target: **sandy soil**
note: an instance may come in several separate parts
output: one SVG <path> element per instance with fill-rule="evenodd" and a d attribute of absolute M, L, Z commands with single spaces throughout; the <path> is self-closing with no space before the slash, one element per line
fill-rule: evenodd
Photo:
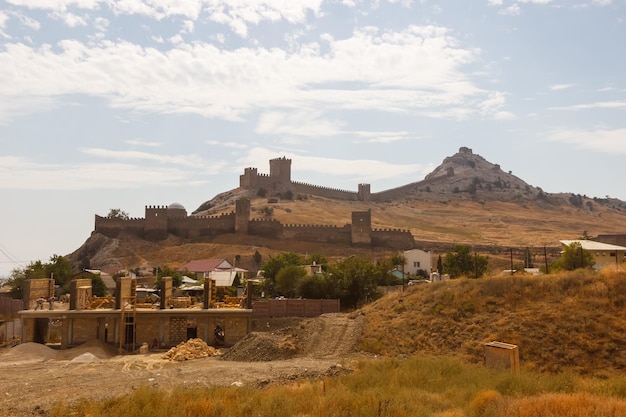
<path fill-rule="evenodd" d="M 165 352 L 152 352 L 145 354 L 117 355 L 114 347 L 93 340 L 71 349 L 59 350 L 33 343 L 22 344 L 0 353 L 0 416 L 42 416 L 57 402 L 71 403 L 83 398 L 103 399 L 127 394 L 144 385 L 166 388 L 178 386 L 214 386 L 245 385 L 261 388 L 277 383 L 283 383 L 303 378 L 316 378 L 350 371 L 350 363 L 359 356 L 353 351 L 363 331 L 363 317 L 357 315 L 331 314 L 312 319 L 254 321 L 254 332 L 229 349 L 222 349 L 222 355 L 180 362 L 169 361 L 163 358 Z"/>

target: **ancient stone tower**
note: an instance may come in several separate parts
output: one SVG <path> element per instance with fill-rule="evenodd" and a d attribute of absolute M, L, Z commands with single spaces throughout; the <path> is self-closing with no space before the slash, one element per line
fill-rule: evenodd
<path fill-rule="evenodd" d="M 362 183 L 358 185 L 358 197 L 357 197 L 359 201 L 363 201 L 365 202 L 370 201 L 371 193 L 370 188 L 370 184 L 366 184 Z"/>
<path fill-rule="evenodd" d="M 251 201 L 245 198 L 241 198 L 236 201 L 235 222 L 235 233 L 240 234 L 248 234 L 248 228 L 251 209 Z"/>
<path fill-rule="evenodd" d="M 284 185 L 291 183 L 291 159 L 287 159 L 284 157 L 270 160 L 270 177 L 275 181 Z"/>
<path fill-rule="evenodd" d="M 371 209 L 364 212 L 352 212 L 351 239 L 353 245 L 371 245 L 372 241 L 371 214 Z"/>
<path fill-rule="evenodd" d="M 147 206 L 145 209 L 145 239 L 150 240 L 159 240 L 166 239 L 168 234 L 168 211 L 166 206 Z"/>

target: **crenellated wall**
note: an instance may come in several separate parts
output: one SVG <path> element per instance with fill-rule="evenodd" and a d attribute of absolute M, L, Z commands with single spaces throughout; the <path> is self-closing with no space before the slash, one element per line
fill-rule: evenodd
<path fill-rule="evenodd" d="M 297 240 L 313 242 L 328 243 L 333 243 L 350 245 L 351 243 L 350 225 L 346 225 L 342 227 L 319 225 L 296 225 L 291 224 L 283 226 L 283 238 L 293 240 Z"/>
<path fill-rule="evenodd" d="M 291 181 L 291 188 L 293 193 L 306 194 L 311 194 L 328 198 L 345 200 L 356 201 L 358 200 L 358 193 L 353 191 L 337 189 L 310 184 Z"/>
<path fill-rule="evenodd" d="M 276 239 L 280 238 L 282 234 L 283 227 L 281 223 L 276 220 L 272 219 L 253 219 L 249 222 L 248 229 L 248 234 L 253 235 Z"/>
<path fill-rule="evenodd" d="M 415 247 L 415 242 L 413 237 L 409 230 L 393 229 L 372 229 L 371 240 L 372 246 L 379 247 L 389 247 L 399 249 L 407 250 Z"/>
<path fill-rule="evenodd" d="M 236 211 L 216 216 L 180 216 L 183 210 L 176 208 L 175 216 L 169 212 L 173 209 L 163 206 L 146 206 L 146 219 L 116 219 L 106 218 L 96 215 L 95 224 L 95 231 L 110 237 L 118 238 L 125 234 L 134 235 L 140 238 L 158 241 L 173 235 L 189 239 L 232 233 L 260 236 L 267 238 L 363 246 L 388 247 L 398 249 L 410 249 L 415 245 L 410 231 L 395 229 L 371 229 L 371 210 L 352 213 L 352 223 L 343 226 L 306 224 L 282 224 L 274 219 L 250 219 L 250 200 L 242 199 L 236 202 Z"/>

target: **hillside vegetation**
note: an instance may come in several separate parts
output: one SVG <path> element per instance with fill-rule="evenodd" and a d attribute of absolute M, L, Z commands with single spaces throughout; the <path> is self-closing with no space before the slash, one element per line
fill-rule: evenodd
<path fill-rule="evenodd" d="M 540 276 L 501 276 L 475 280 L 465 279 L 407 287 L 406 292 L 387 295 L 362 310 L 368 322 L 361 343 L 362 350 L 387 356 L 406 355 L 452 355 L 470 362 L 481 363 L 484 356 L 484 343 L 494 340 L 519 345 L 521 363 L 524 368 L 550 372 L 571 371 L 582 374 L 604 375 L 626 370 L 626 274 L 622 272 L 577 270 L 573 272 Z"/>

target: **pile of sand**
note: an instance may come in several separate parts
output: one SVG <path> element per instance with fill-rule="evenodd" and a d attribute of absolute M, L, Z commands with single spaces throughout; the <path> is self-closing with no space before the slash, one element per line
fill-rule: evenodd
<path fill-rule="evenodd" d="M 232 361 L 257 362 L 279 360 L 289 359 L 294 357 L 298 351 L 297 337 L 293 334 L 282 334 L 281 332 L 269 333 L 252 332 L 246 336 L 229 349 L 223 356 L 223 359 Z"/>
<path fill-rule="evenodd" d="M 6 353 L 2 355 L 2 363 L 12 363 L 35 362 L 53 360 L 57 358 L 57 351 L 43 344 L 29 342 L 27 343 L 23 343 L 9 349 Z"/>
<path fill-rule="evenodd" d="M 112 345 L 106 343 L 96 339 L 92 339 L 79 345 L 68 349 L 59 350 L 56 360 L 72 360 L 84 354 L 88 353 L 98 359 L 108 359 L 117 355 L 118 349 Z"/>
<path fill-rule="evenodd" d="M 183 361 L 220 355 L 220 351 L 208 345 L 201 339 L 197 338 L 193 338 L 179 344 L 171 349 L 162 356 L 162 358 L 172 361 Z"/>

